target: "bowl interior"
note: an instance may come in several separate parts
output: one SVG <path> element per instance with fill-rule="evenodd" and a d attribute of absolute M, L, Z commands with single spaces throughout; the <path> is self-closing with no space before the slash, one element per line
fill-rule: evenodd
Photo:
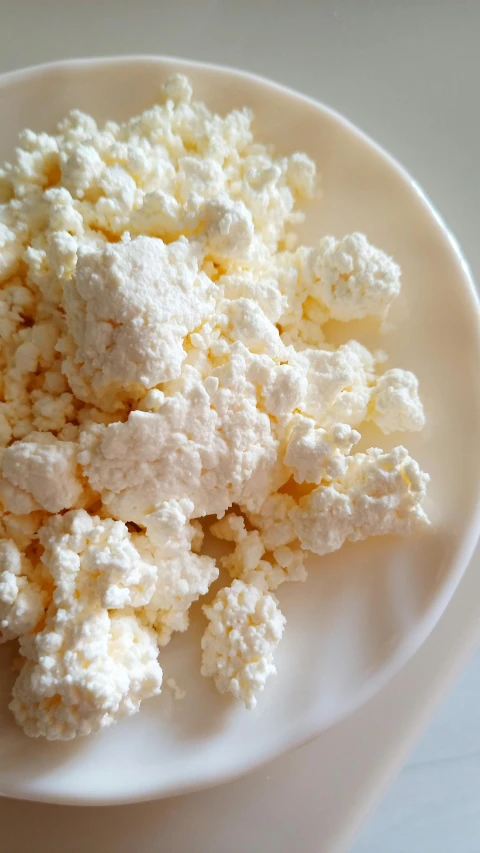
<path fill-rule="evenodd" d="M 307 584 L 285 584 L 278 592 L 288 628 L 277 655 L 278 678 L 272 678 L 253 713 L 218 695 L 209 682 L 199 676 L 201 617 L 197 615 L 188 634 L 177 636 L 161 655 L 165 679 L 173 676 L 188 695 L 176 703 L 167 686 L 161 696 L 144 704 L 140 714 L 91 739 L 65 744 L 30 741 L 17 729 L 7 709 L 11 679 L 8 663 L 9 650 L 3 648 L 0 682 L 0 792 L 7 795 L 63 802 L 117 802 L 161 796 L 220 781 L 244 771 L 329 726 L 371 695 L 422 642 L 441 614 L 465 568 L 476 540 L 480 471 L 480 455 L 477 449 L 480 420 L 478 366 L 480 359 L 479 313 L 468 271 L 450 235 L 413 182 L 390 158 L 339 116 L 317 104 L 258 78 L 211 66 L 147 57 L 63 63 L 4 76 L 0 81 L 0 162 L 9 157 L 20 129 L 49 130 L 73 106 L 92 113 L 97 120 L 124 119 L 154 103 L 164 77 L 179 69 L 190 75 L 196 96 L 221 112 L 246 105 L 254 109 L 257 137 L 274 142 L 282 153 L 304 150 L 316 160 L 323 179 L 323 198 L 310 206 L 301 237 L 308 243 L 329 232 L 338 236 L 357 229 L 396 258 L 403 268 L 403 292 L 391 314 L 391 329 L 387 338 L 368 326 L 352 323 L 337 331 L 340 340 L 356 337 L 369 347 L 387 349 L 390 365 L 412 369 L 419 377 L 428 423 L 422 434 L 385 437 L 372 428 L 368 438 L 386 448 L 403 442 L 432 477 L 427 508 L 434 523 L 429 534 L 407 541 L 388 538 L 349 545 L 333 556 L 314 560 Z"/>

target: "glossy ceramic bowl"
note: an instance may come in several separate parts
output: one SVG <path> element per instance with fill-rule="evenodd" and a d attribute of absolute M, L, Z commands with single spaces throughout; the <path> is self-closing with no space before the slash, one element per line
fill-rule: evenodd
<path fill-rule="evenodd" d="M 167 686 L 161 696 L 145 702 L 140 713 L 101 734 L 65 744 L 30 740 L 17 728 L 7 709 L 12 681 L 6 648 L 2 649 L 0 732 L 0 794 L 63 803 L 117 803 L 159 797 L 225 781 L 316 735 L 364 702 L 411 656 L 429 634 L 450 599 L 472 554 L 479 528 L 480 459 L 479 309 L 469 272 L 453 238 L 417 185 L 384 151 L 331 109 L 258 77 L 228 69 L 158 57 L 136 57 L 65 62 L 0 76 L 0 161 L 9 157 L 20 129 L 49 130 L 73 106 L 93 114 L 97 120 L 125 119 L 154 103 L 165 77 L 180 70 L 191 77 L 196 97 L 220 112 L 246 105 L 254 109 L 256 136 L 275 143 L 282 154 L 304 149 L 317 162 L 323 181 L 323 197 L 310 208 L 301 236 L 308 243 L 329 232 L 339 236 L 357 229 L 397 259 L 403 270 L 403 292 L 390 315 L 391 327 L 387 338 L 364 324 L 347 324 L 343 337 L 356 337 L 371 348 L 386 348 L 390 364 L 413 370 L 419 378 L 428 423 L 422 434 L 385 437 L 371 429 L 370 440 L 387 448 L 403 442 L 431 475 L 427 509 L 434 524 L 428 533 L 412 540 L 386 538 L 348 545 L 335 555 L 314 559 L 307 584 L 285 584 L 278 593 L 288 626 L 276 657 L 278 676 L 269 681 L 255 711 L 249 712 L 229 698 L 218 695 L 211 683 L 199 675 L 202 618 L 198 607 L 188 634 L 176 636 L 160 656 L 166 679 L 173 676 L 188 695 L 177 703 Z"/>

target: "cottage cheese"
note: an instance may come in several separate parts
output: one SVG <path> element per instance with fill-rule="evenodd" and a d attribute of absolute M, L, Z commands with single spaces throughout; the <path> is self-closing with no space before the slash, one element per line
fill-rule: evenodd
<path fill-rule="evenodd" d="M 286 581 L 306 581 L 307 573 L 304 563 L 305 553 L 299 547 L 287 547 L 286 542 L 292 543 L 296 538 L 293 523 L 288 517 L 286 507 L 290 508 L 290 502 L 279 503 L 276 499 L 289 497 L 281 494 L 276 494 L 269 497 L 262 507 L 262 512 L 258 516 L 248 515 L 249 521 L 258 518 L 259 529 L 247 531 L 243 517 L 230 513 L 212 525 L 210 530 L 219 539 L 235 543 L 235 547 L 232 553 L 220 559 L 221 566 L 227 570 L 232 578 L 238 578 L 246 583 L 255 585 L 264 592 L 273 591 Z M 296 503 L 291 498 L 291 506 Z"/>
<path fill-rule="evenodd" d="M 162 672 L 157 659 L 158 652 L 154 633 L 140 626 L 136 617 L 112 613 L 102 608 L 90 608 L 70 619 L 58 616 L 49 619 L 45 629 L 35 636 L 25 635 L 20 641 L 20 651 L 26 660 L 13 689 L 13 697 L 10 707 L 17 721 L 24 729 L 27 735 L 34 737 L 42 736 L 52 740 L 67 740 L 79 735 L 86 735 L 107 727 L 121 718 L 137 712 L 142 701 L 161 692 Z"/>
<path fill-rule="evenodd" d="M 69 739 L 110 725 L 121 717 L 138 711 L 142 699 L 160 692 L 162 673 L 157 657 L 157 646 L 154 632 L 142 626 L 133 615 L 120 613 L 125 605 L 140 606 L 149 601 L 155 589 L 156 568 L 142 560 L 123 523 L 91 516 L 83 510 L 52 516 L 39 532 L 39 540 L 44 549 L 42 557 L 43 576 L 51 591 L 44 629 L 35 633 L 27 632 L 21 637 L 20 650 L 26 661 L 14 687 L 11 708 L 16 718 L 30 736 L 44 736 L 50 739 Z"/>
<path fill-rule="evenodd" d="M 348 464 L 347 455 L 360 438 L 360 434 L 345 424 L 335 424 L 327 429 L 315 426 L 315 422 L 311 418 L 297 418 L 288 440 L 284 463 L 292 469 L 294 479 L 299 484 L 304 482 L 318 484 L 324 481 L 336 480 L 346 472 Z"/>
<path fill-rule="evenodd" d="M 370 418 L 379 426 L 383 433 L 387 434 L 397 431 L 419 431 L 425 426 L 425 419 L 423 406 L 419 397 L 419 384 L 417 378 L 412 372 L 396 368 L 387 371 L 377 379 L 372 392 Z"/>
<path fill-rule="evenodd" d="M 142 614 L 142 619 L 155 628 L 159 645 L 167 645 L 174 631 L 185 631 L 189 625 L 189 617 L 188 612 L 191 604 L 207 592 L 213 581 L 217 579 L 219 571 L 213 559 L 205 555 L 201 556 L 192 552 L 193 543 L 198 536 L 198 530 L 189 520 L 194 508 L 192 501 L 184 499 L 178 501 L 170 499 L 164 502 L 152 513 L 145 517 L 146 529 L 146 537 L 136 537 L 136 541 L 157 569 L 157 580 L 153 594 L 147 603 Z"/>
<path fill-rule="evenodd" d="M 26 439 L 15 442 L 3 451 L 0 463 L 2 478 L 0 482 L 0 496 L 6 510 L 16 512 L 15 507 L 10 504 L 9 495 L 13 493 L 12 486 L 18 499 L 28 501 L 31 507 L 28 512 L 42 508 L 53 514 L 75 506 L 81 495 L 83 488 L 82 483 L 77 475 L 77 459 L 78 447 L 75 442 L 61 441 L 49 432 L 31 432 Z"/>
<path fill-rule="evenodd" d="M 203 607 L 209 623 L 202 639 L 202 675 L 213 677 L 218 690 L 222 693 L 230 692 L 234 697 L 242 700 L 249 709 L 257 705 L 256 693 L 264 689 L 268 677 L 277 672 L 272 657 L 282 636 L 286 619 L 278 608 L 275 598 L 269 593 L 264 593 L 254 585 L 235 579 L 231 586 L 220 590 L 212 605 Z"/>
<path fill-rule="evenodd" d="M 319 297 L 333 319 L 344 321 L 362 319 L 368 316 L 384 317 L 393 299 L 400 293 L 400 268 L 389 256 L 369 244 L 364 235 L 356 233 L 339 240 L 329 237 L 322 238 L 318 251 L 312 257 L 313 271 L 316 282 L 314 293 L 318 290 Z"/>
<path fill-rule="evenodd" d="M 132 411 L 126 422 L 88 428 L 82 433 L 79 460 L 92 488 L 101 493 L 103 501 L 116 516 L 128 521 L 142 523 L 145 516 L 165 500 L 187 498 L 194 503 L 194 517 L 215 514 L 221 515 L 233 502 L 241 500 L 244 485 L 257 473 L 275 467 L 278 443 L 268 415 L 257 406 L 257 389 L 248 376 L 244 348 L 227 344 L 225 352 L 226 365 L 211 370 L 210 376 L 204 380 L 196 368 L 187 366 L 178 382 L 169 383 L 168 392 L 155 412 Z M 266 498 L 270 485 L 266 478 L 263 487 Z"/>
<path fill-rule="evenodd" d="M 33 631 L 44 615 L 47 598 L 41 586 L 32 579 L 32 567 L 28 560 L 22 554 L 14 542 L 8 539 L 2 539 L 0 543 L 0 642 L 14 639 Z"/>
<path fill-rule="evenodd" d="M 0 170 L 0 640 L 18 640 L 22 663 L 10 709 L 28 735 L 62 740 L 95 732 L 136 711 L 143 700 L 160 692 L 163 677 L 158 651 L 189 624 L 191 605 L 205 594 L 220 574 L 216 561 L 202 552 L 205 526 L 231 550 L 218 562 L 231 578 L 204 609 L 208 621 L 202 641 L 202 673 L 251 708 L 274 668 L 273 655 L 286 625 L 274 592 L 288 582 L 305 580 L 308 551 L 322 555 L 367 535 L 408 534 L 428 524 L 422 505 L 428 478 L 403 447 L 354 453 L 365 422 L 372 421 L 385 433 L 422 429 L 425 419 L 415 375 L 396 367 L 379 376 L 380 359 L 355 340 L 336 347 L 329 341 L 328 324 L 374 317 L 381 322 L 400 289 L 399 265 L 360 234 L 324 237 L 311 247 L 299 246 L 294 230 L 305 216 L 299 208 L 316 194 L 316 165 L 302 152 L 283 157 L 253 139 L 250 110 L 236 110 L 221 118 L 195 99 L 187 79 L 178 75 L 165 83 L 160 103 L 124 123 L 97 124 L 92 118 L 74 109 L 51 134 L 23 131 L 12 160 Z"/>
<path fill-rule="evenodd" d="M 183 237 L 167 246 L 160 238 L 139 237 L 79 255 L 75 278 L 65 284 L 64 293 L 67 326 L 73 339 L 74 357 L 66 358 L 63 369 L 76 396 L 101 408 L 112 409 L 121 408 L 122 399 L 140 399 L 147 390 L 179 376 L 186 356 L 182 341 L 214 310 L 213 285 L 206 275 L 198 270 L 198 262 L 193 249 Z"/>
<path fill-rule="evenodd" d="M 389 453 L 383 453 L 379 448 L 372 448 L 364 454 L 359 453 L 349 457 L 346 471 L 339 479 L 329 484 L 318 486 L 295 507 L 290 512 L 295 531 L 303 547 L 317 554 L 322 555 L 339 549 L 347 539 L 355 541 L 369 537 L 388 534 L 407 535 L 427 525 L 428 521 L 421 504 L 425 496 L 429 477 L 423 473 L 404 447 L 399 446 Z"/>

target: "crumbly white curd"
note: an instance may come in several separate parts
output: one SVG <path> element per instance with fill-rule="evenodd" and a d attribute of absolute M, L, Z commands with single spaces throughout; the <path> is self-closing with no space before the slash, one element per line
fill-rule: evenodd
<path fill-rule="evenodd" d="M 202 641 L 202 673 L 251 709 L 275 668 L 274 653 L 286 626 L 276 593 L 282 583 L 306 580 L 305 555 L 327 555 L 348 541 L 388 534 L 409 535 L 429 524 L 422 506 L 428 479 L 405 448 L 356 450 L 365 423 L 374 422 L 385 434 L 422 429 L 425 418 L 415 375 L 398 367 L 383 372 L 379 358 L 354 340 L 335 348 L 328 338 L 328 322 L 384 318 L 401 288 L 398 264 L 361 234 L 320 236 L 315 247 L 298 246 L 294 231 L 317 187 L 316 166 L 304 153 L 281 156 L 254 138 L 249 109 L 218 116 L 193 98 L 189 80 L 178 75 L 164 84 L 159 104 L 121 124 L 110 121 L 101 126 L 80 111 L 69 112 L 53 134 L 22 132 L 13 159 L 0 170 L 0 640 L 18 642 L 22 662 L 9 707 L 28 735 L 62 740 L 95 732 L 139 710 L 142 701 L 161 692 L 161 648 L 189 626 L 189 610 L 219 576 L 219 566 L 202 551 L 204 517 L 214 535 L 231 543 L 232 552 L 220 561 L 231 579 L 204 607 L 206 626 Z"/>

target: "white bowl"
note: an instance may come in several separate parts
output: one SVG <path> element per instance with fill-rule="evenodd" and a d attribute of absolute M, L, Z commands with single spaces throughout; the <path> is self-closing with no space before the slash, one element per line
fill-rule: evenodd
<path fill-rule="evenodd" d="M 133 57 L 57 63 L 0 76 L 0 161 L 9 156 L 20 129 L 49 130 L 73 106 L 92 113 L 98 119 L 124 119 L 154 103 L 161 83 L 172 72 L 184 71 L 193 80 L 195 95 L 219 112 L 248 104 L 256 113 L 256 134 L 286 153 L 303 149 L 316 160 L 323 178 L 323 198 L 311 208 L 301 237 L 312 242 L 324 234 L 360 230 L 399 261 L 403 270 L 403 293 L 391 314 L 393 329 L 386 339 L 357 327 L 352 333 L 369 346 L 388 349 L 391 364 L 411 369 L 419 376 L 428 427 L 420 435 L 371 436 L 385 447 L 404 442 L 431 477 L 428 507 L 434 525 L 429 533 L 413 540 L 379 539 L 347 546 L 335 555 L 319 559 L 306 584 L 285 584 L 278 594 L 288 621 L 286 633 L 277 655 L 278 677 L 272 678 L 253 713 L 215 692 L 210 682 L 199 676 L 201 620 L 197 617 L 187 635 L 178 635 L 160 656 L 166 678 L 172 676 L 188 691 L 184 701 L 174 702 L 170 689 L 144 704 L 140 713 L 102 734 L 66 744 L 28 740 L 16 726 L 7 709 L 11 680 L 6 664 L 2 669 L 0 731 L 0 794 L 61 803 L 118 803 L 164 796 L 220 782 L 244 772 L 322 731 L 370 697 L 416 650 L 435 625 L 455 589 L 473 551 L 479 527 L 480 341 L 479 309 L 469 271 L 452 236 L 412 179 L 383 151 L 339 115 L 317 103 L 257 77 L 223 68 L 156 57 Z"/>

